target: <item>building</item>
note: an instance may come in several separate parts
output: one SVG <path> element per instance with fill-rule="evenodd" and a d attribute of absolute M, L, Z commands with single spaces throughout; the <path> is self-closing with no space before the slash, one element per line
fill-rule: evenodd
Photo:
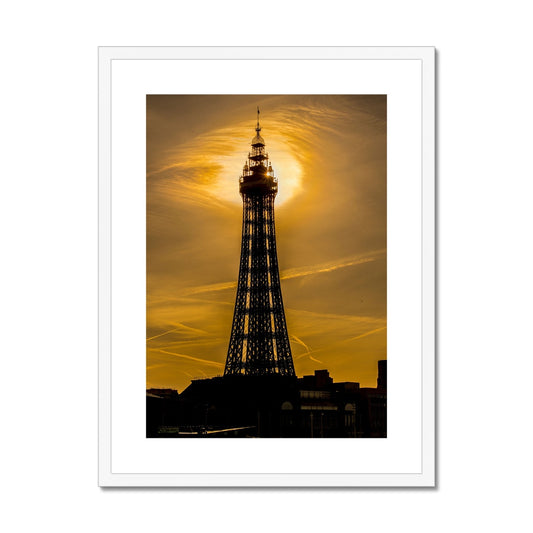
<path fill-rule="evenodd" d="M 257 376 L 237 375 L 195 380 L 180 394 L 178 404 L 173 399 L 163 403 L 155 404 L 153 399 L 147 399 L 148 404 L 155 405 L 159 408 L 157 412 L 161 426 L 159 431 L 152 426 L 151 437 L 283 437 L 306 438 L 383 438 L 387 435 L 386 388 L 361 388 L 359 382 L 335 382 L 326 370 L 316 370 L 314 374 L 296 378 L 279 375 Z M 379 361 L 378 384 L 383 383 L 386 370 L 386 361 Z M 172 413 L 163 410 L 173 409 Z"/>
<path fill-rule="evenodd" d="M 380 378 L 386 385 L 386 360 L 378 361 L 378 388 L 360 388 L 359 382 L 334 382 L 327 370 L 316 370 L 314 375 L 304 376 L 298 380 L 298 393 L 296 398 L 281 405 L 281 436 L 294 437 L 336 437 L 381 438 L 386 437 L 386 388 L 379 388 Z"/>
<path fill-rule="evenodd" d="M 176 427 L 179 423 L 181 414 L 179 392 L 173 389 L 161 389 L 151 388 L 146 391 L 146 433 L 147 437 L 159 437 L 166 427 Z"/>

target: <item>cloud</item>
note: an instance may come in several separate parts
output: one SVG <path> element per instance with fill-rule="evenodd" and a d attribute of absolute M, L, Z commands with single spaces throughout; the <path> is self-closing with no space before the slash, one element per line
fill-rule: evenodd
<path fill-rule="evenodd" d="M 339 269 L 376 261 L 378 257 L 382 257 L 385 253 L 385 250 L 378 250 L 380 251 L 368 253 L 364 256 L 358 255 L 334 261 L 323 263 L 316 265 L 300 267 L 287 270 L 280 273 L 281 280 L 283 280 L 312 275 L 323 273 L 328 273 Z"/>
<path fill-rule="evenodd" d="M 292 339 L 298 344 L 304 347 L 306 351 L 306 352 L 299 355 L 295 357 L 293 356 L 294 360 L 298 360 L 303 358 L 309 355 L 311 351 L 307 344 L 303 342 L 300 338 L 293 334 L 289 336 Z"/>
<path fill-rule="evenodd" d="M 384 330 L 387 329 L 387 326 L 383 326 L 366 332 L 360 335 L 347 339 L 346 341 L 353 341 L 373 334 Z"/>
<path fill-rule="evenodd" d="M 308 354 L 311 350 L 310 349 L 301 339 L 294 335 L 291 335 L 291 336 L 295 341 L 306 349 Z"/>
<path fill-rule="evenodd" d="M 187 203 L 202 207 L 223 208 L 241 201 L 237 186 L 237 178 L 246 159 L 250 141 L 253 134 L 252 117 L 243 120 L 232 116 L 224 126 L 197 133 L 175 147 L 166 151 L 164 156 L 148 164 L 147 179 L 152 194 L 158 193 L 176 203 Z M 349 121 L 348 109 L 341 107 L 337 108 L 309 97 L 305 103 L 273 106 L 260 118 L 268 148 L 275 156 L 273 165 L 280 181 L 280 188 L 277 200 L 277 206 L 290 199 L 302 186 L 302 166 L 312 158 L 314 148 L 328 135 L 338 135 L 342 124 Z"/>
<path fill-rule="evenodd" d="M 182 296 L 186 296 L 203 293 L 223 291 L 223 290 L 232 289 L 237 287 L 237 281 L 231 282 L 225 282 L 213 284 L 209 284 L 200 286 L 183 289 L 180 293 Z"/>
<path fill-rule="evenodd" d="M 281 272 L 280 275 L 281 280 L 291 279 L 325 273 L 329 273 L 340 269 L 363 264 L 375 261 L 383 257 L 386 252 L 385 250 L 379 250 L 362 255 L 360 254 L 332 261 L 289 269 Z M 183 289 L 179 292 L 182 296 L 186 296 L 203 293 L 216 292 L 237 288 L 237 281 L 231 282 L 224 282 L 213 284 L 209 284 Z"/>
<path fill-rule="evenodd" d="M 321 361 L 311 356 L 312 351 L 307 344 L 303 342 L 300 338 L 294 335 L 291 335 L 291 338 L 306 349 L 306 353 L 301 354 L 293 359 L 298 360 L 299 360 L 307 356 L 309 360 L 316 362 L 320 364 L 325 364 Z"/>
<path fill-rule="evenodd" d="M 305 344 L 295 341 L 302 345 L 312 345 L 313 349 L 297 356 L 293 359 L 299 362 L 311 355 L 322 364 L 326 363 L 317 359 L 317 354 L 327 354 L 327 364 L 335 365 L 338 360 L 347 357 L 351 354 L 366 352 L 369 346 L 375 346 L 376 352 L 383 358 L 383 352 L 377 349 L 383 347 L 383 339 L 379 337 L 364 345 L 360 343 L 359 339 L 368 338 L 386 329 L 386 319 L 372 316 L 346 315 L 331 313 L 324 313 L 286 308 L 288 324 L 292 333 L 291 338 L 295 340 L 305 338 Z"/>
<path fill-rule="evenodd" d="M 193 361 L 198 362 L 205 365 L 218 367 L 219 368 L 223 368 L 224 364 L 213 361 L 208 360 L 184 354 L 176 353 L 167 351 L 165 350 L 159 349 L 155 351 L 166 354 Z"/>
<path fill-rule="evenodd" d="M 177 331 L 178 328 L 174 328 L 170 330 L 169 330 L 154 336 L 150 337 L 146 339 L 147 342 L 168 334 L 173 332 Z"/>

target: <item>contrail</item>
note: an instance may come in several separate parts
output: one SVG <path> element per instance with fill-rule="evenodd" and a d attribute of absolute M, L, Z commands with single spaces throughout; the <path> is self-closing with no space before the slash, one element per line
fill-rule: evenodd
<path fill-rule="evenodd" d="M 195 361 L 204 364 L 217 367 L 220 368 L 224 367 L 224 365 L 220 363 L 199 358 L 183 354 L 181 354 L 159 349 L 158 352 L 166 354 L 175 356 L 181 358 Z"/>
<path fill-rule="evenodd" d="M 188 330 L 193 332 L 198 333 L 209 335 L 209 334 L 207 331 L 191 327 L 179 322 L 177 324 L 178 327 L 175 329 L 183 329 Z"/>
<path fill-rule="evenodd" d="M 302 358 L 306 356 L 308 356 L 310 360 L 321 364 L 325 363 L 311 356 L 311 349 L 298 337 L 294 335 L 290 336 L 299 344 L 306 348 L 307 352 L 295 358 L 297 360 Z"/>
<path fill-rule="evenodd" d="M 184 289 L 181 293 L 182 295 L 187 296 L 195 294 L 208 292 L 219 291 L 235 288 L 237 286 L 237 282 L 235 281 L 233 282 L 225 282 L 214 284 L 192 287 L 188 289 Z"/>
<path fill-rule="evenodd" d="M 187 326 L 186 325 L 181 323 L 177 323 L 177 327 L 146 339 L 146 343 L 147 342 L 154 339 L 168 334 L 172 332 L 174 332 L 180 329 L 183 329 L 191 331 L 196 333 L 200 333 L 205 335 L 209 333 L 205 331 Z"/>
<path fill-rule="evenodd" d="M 308 353 L 311 351 L 310 349 L 301 339 L 294 335 L 291 335 L 291 336 L 298 344 L 302 345 L 306 349 Z"/>
<path fill-rule="evenodd" d="M 168 334 L 177 330 L 179 328 L 174 328 L 172 329 L 157 335 L 151 337 L 146 339 L 146 343 L 147 342 L 154 339 Z"/>
<path fill-rule="evenodd" d="M 384 254 L 386 250 L 379 250 L 370 253 L 372 256 L 368 257 L 354 256 L 342 259 L 336 262 L 330 262 L 314 265 L 294 268 L 284 271 L 280 274 L 280 278 L 283 280 L 323 273 L 328 273 L 340 269 L 376 261 L 378 257 Z M 237 287 L 237 281 L 232 282 L 224 282 L 188 288 L 181 291 L 181 295 L 186 296 L 202 293 L 227 290 Z"/>
<path fill-rule="evenodd" d="M 302 267 L 291 269 L 284 271 L 281 275 L 281 280 L 289 279 L 317 274 L 331 272 L 343 268 L 376 261 L 377 260 L 373 257 L 363 258 L 355 260 L 347 261 L 336 264 L 326 264 L 307 267 Z"/>
<path fill-rule="evenodd" d="M 387 328 L 387 326 L 385 326 L 367 332 L 357 336 L 347 339 L 347 341 L 351 341 L 359 339 L 365 337 L 383 330 Z"/>
<path fill-rule="evenodd" d="M 295 357 L 295 360 L 301 359 L 310 353 L 310 349 L 301 339 L 294 335 L 291 335 L 292 338 L 299 344 L 304 347 L 307 351 L 306 353 L 301 354 L 297 357 Z"/>

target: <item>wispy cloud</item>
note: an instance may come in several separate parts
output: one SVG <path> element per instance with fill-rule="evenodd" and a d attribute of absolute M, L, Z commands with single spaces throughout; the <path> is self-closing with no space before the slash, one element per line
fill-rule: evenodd
<path fill-rule="evenodd" d="M 306 351 L 306 352 L 303 353 L 293 358 L 296 360 L 298 360 L 309 355 L 311 351 L 308 345 L 305 343 L 298 337 L 294 335 L 289 336 L 298 344 L 304 347 Z"/>
<path fill-rule="evenodd" d="M 328 365 L 342 354 L 356 353 L 367 349 L 367 346 L 357 346 L 359 340 L 386 330 L 386 319 L 377 317 L 354 315 L 343 315 L 332 313 L 315 312 L 303 310 L 295 310 L 290 308 L 286 309 L 288 318 L 292 331 L 297 332 L 299 336 L 291 335 L 291 341 L 307 347 L 312 344 L 313 348 L 295 357 L 295 361 L 300 361 L 313 357 L 318 363 L 326 364 L 318 358 L 317 354 L 327 354 Z M 299 342 L 304 337 L 306 343 Z"/>
<path fill-rule="evenodd" d="M 168 351 L 166 350 L 159 349 L 155 351 L 165 354 L 174 356 L 180 358 L 194 361 L 205 365 L 212 366 L 223 369 L 224 365 L 215 361 L 212 361 L 192 356 Z"/>
<path fill-rule="evenodd" d="M 206 336 L 210 336 L 210 333 L 202 329 L 194 328 L 178 322 L 179 323 L 175 324 L 176 327 L 150 337 L 145 340 L 148 342 L 175 332 L 181 331 L 193 333 L 196 335 Z"/>
<path fill-rule="evenodd" d="M 385 250 L 380 250 L 363 256 L 357 255 L 337 260 L 315 265 L 299 267 L 287 270 L 280 273 L 280 277 L 285 280 L 300 277 L 313 275 L 323 273 L 328 273 L 340 269 L 376 261 L 385 254 Z"/>
<path fill-rule="evenodd" d="M 291 338 L 295 340 L 295 341 L 306 349 L 308 354 L 311 351 L 309 347 L 298 337 L 294 335 L 291 335 Z"/>
<path fill-rule="evenodd" d="M 311 356 L 312 351 L 306 343 L 298 337 L 294 335 L 291 335 L 291 338 L 306 349 L 306 352 L 296 357 L 295 356 L 295 360 L 299 360 L 305 357 L 307 357 L 312 361 L 316 362 L 320 364 L 325 364 L 321 361 Z"/>
<path fill-rule="evenodd" d="M 284 280 L 332 272 L 341 269 L 376 261 L 382 258 L 386 252 L 385 250 L 379 250 L 362 255 L 361 254 L 313 265 L 309 265 L 285 270 L 280 273 L 280 278 Z M 188 296 L 203 293 L 216 292 L 230 289 L 234 289 L 238 286 L 236 281 L 224 282 L 213 284 L 208 284 L 184 289 L 179 293 L 183 296 Z"/>
<path fill-rule="evenodd" d="M 224 208 L 229 203 L 240 203 L 240 197 L 235 186 L 236 174 L 244 164 L 253 130 L 252 120 L 234 120 L 224 126 L 198 134 L 166 153 L 166 157 L 151 165 L 147 173 L 148 185 L 176 202 L 183 202 L 202 207 Z M 310 99 L 306 104 L 293 104 L 289 110 L 284 106 L 271 108 L 262 123 L 263 128 L 267 135 L 269 150 L 276 154 L 274 165 L 282 186 L 277 199 L 278 205 L 292 197 L 301 186 L 302 164 L 310 157 L 313 147 L 323 139 L 325 134 L 339 134 L 339 124 L 348 118 L 346 110 L 337 109 Z"/>
<path fill-rule="evenodd" d="M 386 329 L 387 329 L 387 326 L 383 326 L 366 332 L 360 335 L 347 339 L 347 342 L 357 340 L 364 337 L 377 333 Z"/>
<path fill-rule="evenodd" d="M 146 370 L 149 371 L 153 370 L 167 366 L 167 365 L 163 363 L 159 363 L 157 364 L 147 365 Z"/>
<path fill-rule="evenodd" d="M 169 330 L 154 336 L 150 337 L 146 339 L 147 342 L 155 339 L 169 334 L 170 333 L 177 331 L 178 328 L 174 328 L 170 330 Z"/>
<path fill-rule="evenodd" d="M 223 291 L 229 289 L 233 289 L 237 287 L 237 281 L 231 282 L 224 282 L 220 283 L 203 285 L 195 287 L 186 288 L 181 291 L 181 295 L 186 296 L 203 293 Z"/>

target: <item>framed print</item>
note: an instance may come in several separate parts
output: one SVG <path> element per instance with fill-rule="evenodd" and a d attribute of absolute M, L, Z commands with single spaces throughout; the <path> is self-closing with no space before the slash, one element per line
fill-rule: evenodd
<path fill-rule="evenodd" d="M 434 245 L 434 49 L 430 47 L 102 47 L 99 56 L 99 484 L 105 486 L 435 486 Z"/>

